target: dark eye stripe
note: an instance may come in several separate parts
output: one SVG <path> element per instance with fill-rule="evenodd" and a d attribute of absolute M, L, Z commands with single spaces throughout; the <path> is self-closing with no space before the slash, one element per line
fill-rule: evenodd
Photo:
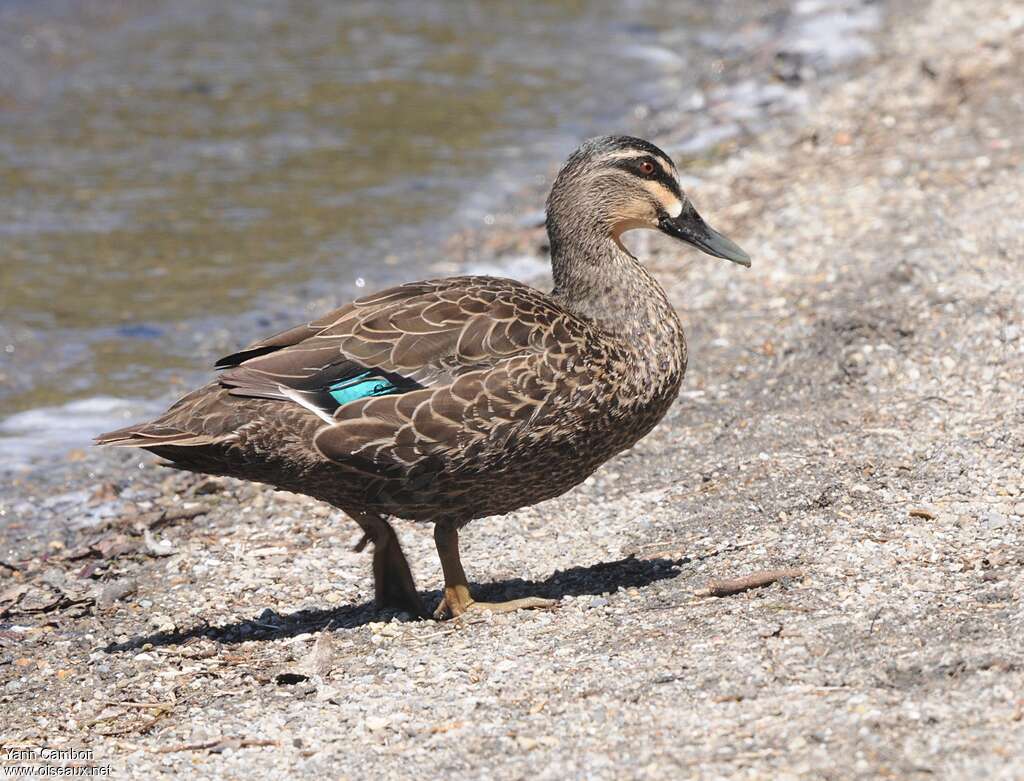
<path fill-rule="evenodd" d="M 652 158 L 654 163 L 664 171 L 667 176 L 674 178 L 674 174 L 675 170 L 674 165 L 671 161 L 666 159 L 659 155 L 656 155 Z"/>
<path fill-rule="evenodd" d="M 657 182 L 664 186 L 667 190 L 682 201 L 682 194 L 678 182 L 674 176 L 670 176 L 656 158 L 640 157 L 638 158 L 627 158 L 611 161 L 611 166 L 629 172 L 641 178 Z M 642 162 L 656 160 L 653 173 L 645 174 L 640 168 Z"/>

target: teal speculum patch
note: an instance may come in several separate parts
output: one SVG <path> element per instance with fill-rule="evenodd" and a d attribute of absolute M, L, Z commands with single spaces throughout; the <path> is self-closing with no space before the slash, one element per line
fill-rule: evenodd
<path fill-rule="evenodd" d="M 342 405 L 361 398 L 386 395 L 397 392 L 397 386 L 385 378 L 371 376 L 369 372 L 367 372 L 352 378 L 337 382 L 328 387 L 328 393 L 338 404 Z"/>

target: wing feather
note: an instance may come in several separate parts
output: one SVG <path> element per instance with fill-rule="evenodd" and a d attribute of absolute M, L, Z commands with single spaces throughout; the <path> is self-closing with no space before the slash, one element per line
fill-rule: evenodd
<path fill-rule="evenodd" d="M 461 277 L 402 285 L 357 300 L 307 324 L 273 335 L 219 361 L 221 382 L 232 396 L 280 399 L 303 406 L 326 422 L 315 436 L 314 445 L 329 460 L 388 470 L 458 450 L 465 457 L 480 450 L 484 443 L 503 441 L 534 419 L 555 387 L 554 379 L 580 349 L 596 350 L 591 325 L 566 312 L 551 297 L 513 280 L 484 277 Z M 389 379 L 395 392 L 333 405 L 325 387 L 366 373 Z"/>
<path fill-rule="evenodd" d="M 280 399 L 279 386 L 308 390 L 370 369 L 405 377 L 422 386 L 433 387 L 450 383 L 461 374 L 493 366 L 508 357 L 558 348 L 550 333 L 556 328 L 559 337 L 569 339 L 569 333 L 563 321 L 575 319 L 543 294 L 515 281 L 482 277 L 458 277 L 399 286 L 355 301 L 312 322 L 271 336 L 217 362 L 224 369 L 219 380 L 233 395 Z M 529 321 L 517 318 L 527 300 Z"/>

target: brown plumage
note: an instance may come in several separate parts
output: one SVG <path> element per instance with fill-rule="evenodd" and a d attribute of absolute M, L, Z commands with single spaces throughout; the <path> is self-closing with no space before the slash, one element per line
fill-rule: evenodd
<path fill-rule="evenodd" d="M 218 362 L 218 379 L 182 398 L 157 420 L 100 436 L 97 443 L 145 448 L 184 469 L 263 482 L 328 502 L 353 517 L 375 545 L 374 568 L 378 602 L 424 612 L 388 517 L 432 522 L 445 576 L 445 596 L 436 613 L 457 615 L 474 606 L 458 556 L 457 529 L 472 519 L 501 514 L 559 495 L 585 479 L 604 461 L 638 441 L 658 422 L 676 397 L 686 366 L 686 346 L 680 322 L 659 284 L 621 244 L 620 233 L 633 228 L 657 228 L 714 254 L 748 265 L 744 252 L 704 224 L 681 191 L 673 162 L 652 144 L 625 136 L 591 139 L 576 151 L 560 172 L 547 205 L 555 288 L 549 295 L 514 280 L 468 276 L 409 283 L 361 298 L 315 321 L 264 339 Z M 494 609 L 539 606 L 545 601 L 531 599 L 485 606 Z"/>

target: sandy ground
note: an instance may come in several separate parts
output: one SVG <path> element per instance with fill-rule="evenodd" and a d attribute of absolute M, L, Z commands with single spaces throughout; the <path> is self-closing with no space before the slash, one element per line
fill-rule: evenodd
<path fill-rule="evenodd" d="M 959 0 L 922 7 L 888 26 L 878 57 L 815 103 L 797 124 L 765 134 L 708 171 L 690 189 L 700 209 L 755 256 L 749 273 L 641 236 L 635 243 L 673 295 L 690 329 L 691 366 L 684 392 L 659 429 L 571 494 L 507 517 L 476 522 L 464 533 L 464 559 L 484 598 L 536 594 L 558 598 L 555 609 L 440 623 L 374 612 L 368 555 L 351 552 L 356 529 L 308 500 L 248 485 L 169 473 L 138 454 L 95 454 L 67 467 L 84 491 L 30 504 L 62 520 L 41 537 L 24 500 L 3 503 L 6 539 L 0 572 L 0 695 L 4 746 L 85 747 L 117 778 L 196 773 L 213 778 L 769 778 L 1024 778 L 1024 264 L 1024 9 L 1016 3 Z M 436 601 L 440 574 L 427 528 L 399 527 L 419 582 Z M 721 598 L 701 595 L 709 581 L 778 568 L 797 568 L 803 575 Z"/>

